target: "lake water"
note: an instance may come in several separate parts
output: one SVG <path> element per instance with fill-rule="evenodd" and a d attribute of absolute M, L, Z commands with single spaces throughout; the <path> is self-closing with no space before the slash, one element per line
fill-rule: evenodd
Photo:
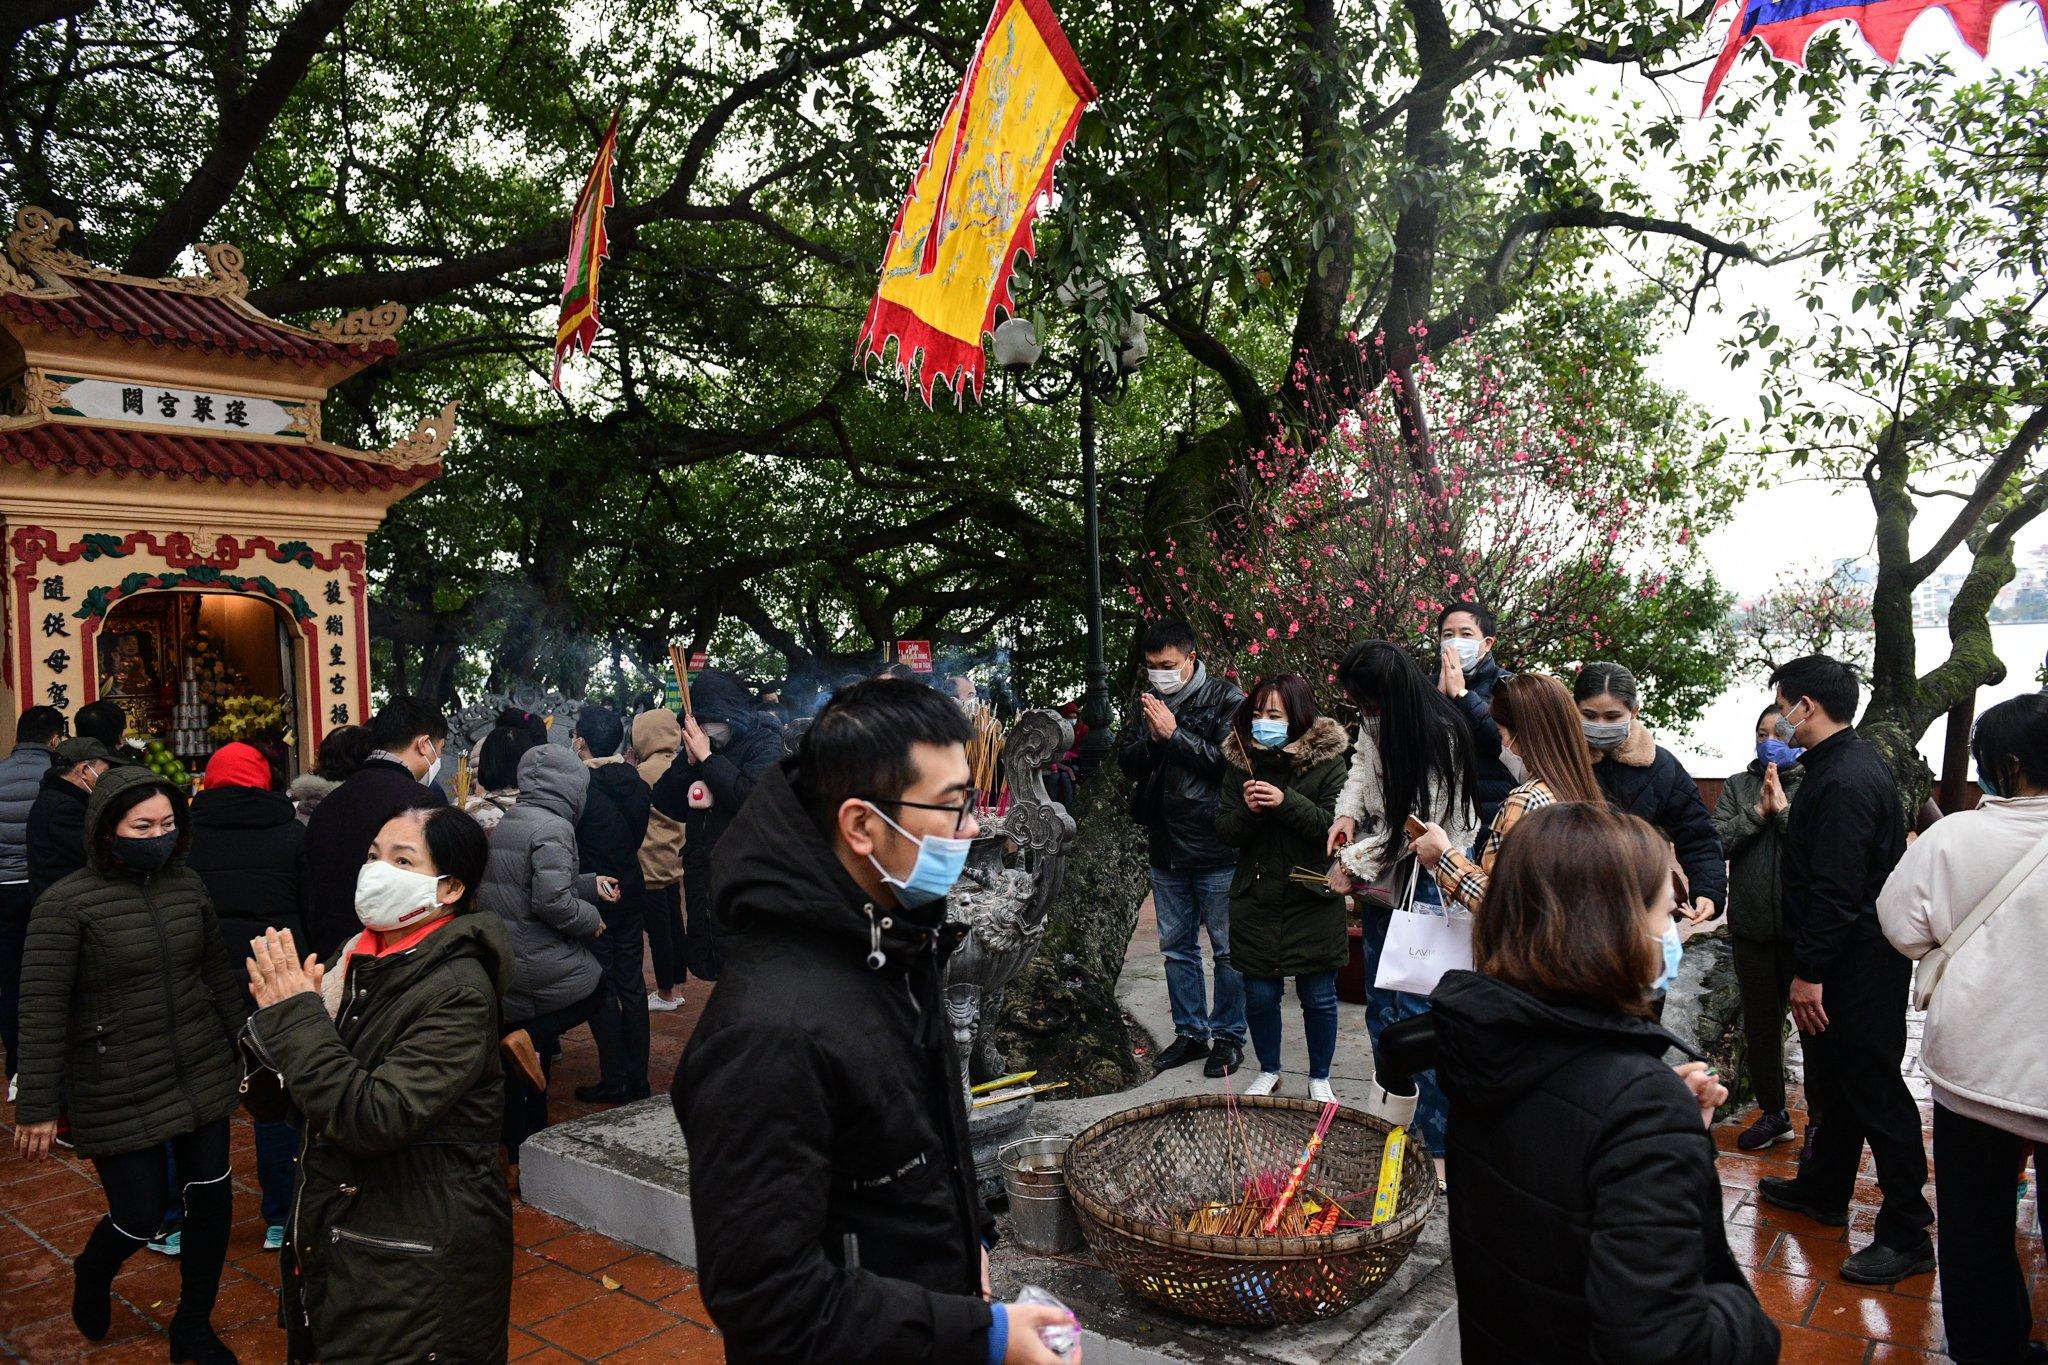
<path fill-rule="evenodd" d="M 1690 733 L 1658 736 L 1696 777 L 1720 777 L 1738 770 L 1754 757 L 1753 727 L 1758 712 L 1771 700 L 1768 689 L 1747 680 L 1712 703 Z M 1994 625 L 1994 646 L 2010 672 L 1999 686 L 1981 688 L 1978 694 L 1977 713 L 2008 698 L 2040 690 L 2036 675 L 2048 647 L 2048 623 Z M 1922 673 L 1947 657 L 1948 643 L 1945 625 L 1917 628 L 1918 665 Z M 1919 748 L 1933 769 L 1940 774 L 1946 717 L 1937 720 L 1922 738 Z"/>

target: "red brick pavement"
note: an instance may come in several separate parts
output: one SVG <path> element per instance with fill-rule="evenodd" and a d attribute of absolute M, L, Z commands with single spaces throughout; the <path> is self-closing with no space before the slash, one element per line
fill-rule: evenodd
<path fill-rule="evenodd" d="M 1758 1203 L 1753 1189 L 1763 1175 L 1793 1173 L 1793 1145 L 1752 1156 L 1734 1148 L 1745 1115 L 1716 1128 L 1730 1245 L 1784 1336 L 1783 1360 L 1803 1365 L 1939 1361 L 1942 1341 L 1937 1285 L 1931 1273 L 1886 1290 L 1852 1286 L 1833 1277 L 1844 1256 L 1867 1240 L 1877 1204 L 1874 1182 L 1861 1181 L 1849 1229 L 1833 1229 Z M 520 1361 L 715 1362 L 725 1358 L 690 1271 L 518 1203 L 510 1355 Z M 12 1353 L 35 1362 L 161 1360 L 163 1331 L 176 1302 L 177 1263 L 144 1251 L 131 1260 L 117 1281 L 114 1324 L 107 1341 L 89 1352 L 69 1321 L 69 1261 L 104 1208 L 90 1164 L 67 1153 L 48 1164 L 31 1164 L 0 1155 L 0 1357 Z M 277 1257 L 264 1252 L 248 1123 L 237 1118 L 234 1153 L 238 1217 L 214 1324 L 249 1365 L 282 1360 L 282 1333 L 274 1326 Z M 653 1016 L 653 1081 L 665 1086 L 709 989 L 693 982 L 685 1009 Z M 586 1032 L 568 1040 L 553 1085 L 557 1121 L 591 1111 L 568 1097 L 576 1085 L 596 1080 L 595 1057 Z M 2022 1239 L 2037 1321 L 2048 1321 L 2048 1263 L 2038 1237 Z M 2035 1190 L 2016 1211 L 2020 1227 L 2033 1228 Z M 1139 949 L 1153 941 L 1141 927 Z"/>

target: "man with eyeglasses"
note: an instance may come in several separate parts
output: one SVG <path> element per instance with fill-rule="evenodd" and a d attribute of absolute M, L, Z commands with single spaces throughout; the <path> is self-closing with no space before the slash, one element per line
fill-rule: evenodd
<path fill-rule="evenodd" d="M 973 731 L 954 701 L 917 683 L 883 677 L 842 688 L 813 722 L 798 753 L 765 773 L 720 842 L 711 871 L 726 963 L 684 1054 L 671 1095 L 688 1147 L 692 1209 L 702 1295 L 732 1361 L 1057 1365 L 1036 1329 L 1069 1321 L 1063 1309 L 987 1302 L 987 1259 L 994 1226 L 977 1194 L 955 1052 L 940 1000 L 945 961 L 967 930 L 947 920 L 946 899 L 978 831 L 967 748 Z"/>

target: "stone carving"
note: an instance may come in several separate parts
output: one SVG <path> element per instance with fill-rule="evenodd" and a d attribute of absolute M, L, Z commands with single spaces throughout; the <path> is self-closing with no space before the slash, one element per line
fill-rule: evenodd
<path fill-rule="evenodd" d="M 1074 743 L 1072 724 L 1050 709 L 1024 711 L 1006 738 L 1003 764 L 1013 803 L 1004 814 L 983 819 L 962 877 L 949 895 L 950 918 L 967 924 L 970 932 L 948 961 L 947 989 L 964 997 L 972 986 L 976 1007 L 972 1019 L 955 1021 L 956 1036 L 962 1043 L 963 1084 L 998 1076 L 1000 1064 L 989 1039 L 1003 1006 L 1003 991 L 1036 952 L 1044 934 L 1046 914 L 1063 881 L 1065 864 L 1077 831 L 1073 817 L 1046 792 L 1044 771 Z M 1033 1106 L 1031 1097 L 969 1112 L 976 1171 L 985 1193 L 1001 1183 L 995 1156 L 1002 1144 L 1024 1133 Z"/>
<path fill-rule="evenodd" d="M 69 387 L 52 379 L 40 369 L 25 369 L 12 386 L 11 411 L 0 415 L 0 430 L 29 426 L 46 419 L 55 407 L 62 405 Z"/>
<path fill-rule="evenodd" d="M 42 207 L 30 205 L 18 209 L 15 220 L 16 227 L 6 240 L 6 249 L 15 266 L 27 272 L 39 268 L 66 273 L 92 275 L 107 274 L 76 254 L 57 246 L 58 237 L 75 226 L 71 219 L 58 217 Z"/>
<path fill-rule="evenodd" d="M 381 452 L 366 452 L 355 456 L 373 463 L 403 468 L 410 468 L 438 462 L 453 436 L 459 402 L 451 401 L 435 416 L 421 420 L 409 435 Z"/>
<path fill-rule="evenodd" d="M 196 248 L 207 264 L 208 274 L 204 276 L 173 276 L 162 279 L 160 283 L 187 293 L 215 298 L 245 299 L 249 289 L 249 282 L 244 271 L 245 257 L 239 247 L 224 243 L 200 244 Z"/>
<path fill-rule="evenodd" d="M 374 307 L 357 310 L 337 319 L 324 319 L 308 324 L 308 330 L 332 343 L 343 345 L 395 339 L 408 316 L 408 308 L 392 301 Z"/>

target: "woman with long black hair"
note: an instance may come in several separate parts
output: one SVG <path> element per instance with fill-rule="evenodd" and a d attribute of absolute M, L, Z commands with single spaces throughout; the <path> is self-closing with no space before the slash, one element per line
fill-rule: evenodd
<path fill-rule="evenodd" d="M 174 1155 L 183 1201 L 179 1301 L 169 1326 L 169 1359 L 231 1365 L 236 1359 L 210 1326 L 233 1218 L 228 1119 L 236 1105 L 239 1070 L 233 1042 L 247 1010 L 203 881 L 182 860 L 190 839 L 187 803 L 179 789 L 144 767 L 123 765 L 106 772 L 95 788 L 85 816 L 87 866 L 46 890 L 32 911 L 23 962 L 16 1150 L 32 1159 L 47 1159 L 61 1107 L 68 1112 L 74 1145 L 95 1164 L 109 1205 L 74 1264 L 72 1317 L 87 1340 L 103 1340 L 110 1326 L 112 1284 L 122 1264 L 155 1235 L 173 1198 L 164 1147 Z"/>
<path fill-rule="evenodd" d="M 1395 898 L 1405 896 L 1412 868 L 1405 826 L 1409 818 L 1442 828 L 1452 847 L 1467 848 L 1475 842 L 1479 824 L 1473 741 L 1468 722 L 1425 674 L 1408 651 L 1389 641 L 1373 640 L 1354 647 L 1340 664 L 1339 679 L 1360 713 L 1359 733 L 1325 850 L 1336 862 L 1329 884 L 1342 895 L 1361 883 L 1392 887 Z M 1368 900 L 1363 916 L 1368 992 L 1368 1030 L 1374 1040 L 1395 1020 L 1427 1012 L 1427 998 L 1379 989 L 1374 983 L 1391 921 L 1391 905 Z M 1414 1129 L 1438 1159 L 1443 1156 L 1447 1108 L 1432 1073 L 1423 1073 Z M 1443 905 L 1433 877 L 1417 876 L 1414 903 L 1421 908 Z"/>

